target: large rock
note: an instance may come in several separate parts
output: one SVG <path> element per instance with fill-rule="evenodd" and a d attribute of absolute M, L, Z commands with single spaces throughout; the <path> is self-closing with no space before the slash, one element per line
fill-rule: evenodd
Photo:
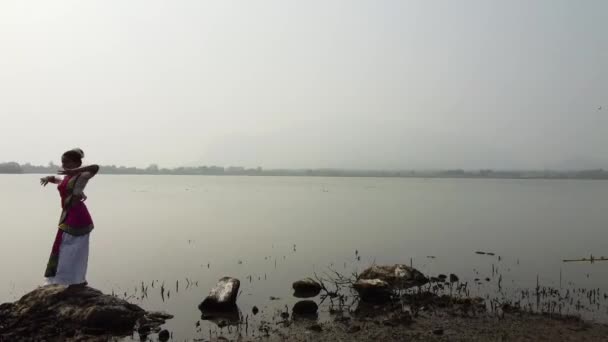
<path fill-rule="evenodd" d="M 390 299 L 392 291 L 392 287 L 387 282 L 380 279 L 358 279 L 353 285 L 354 289 L 358 292 L 359 296 L 365 301 L 384 301 Z"/>
<path fill-rule="evenodd" d="M 361 298 L 365 301 L 383 301 L 389 299 L 392 291 L 400 289 L 407 289 L 416 286 L 420 286 L 428 283 L 428 279 L 419 271 L 406 265 L 397 264 L 390 266 L 381 266 L 375 265 L 368 268 L 361 273 L 353 285 L 354 289 L 358 292 Z"/>
<path fill-rule="evenodd" d="M 375 265 L 368 268 L 361 273 L 358 279 L 379 279 L 387 282 L 390 286 L 401 289 L 405 289 L 416 286 L 420 286 L 428 283 L 428 279 L 419 271 L 411 267 L 400 264 L 389 266 L 381 266 Z"/>
<path fill-rule="evenodd" d="M 199 310 L 203 312 L 208 311 L 233 311 L 236 307 L 236 302 L 240 286 L 240 282 L 238 279 L 230 277 L 223 277 L 218 282 L 216 286 L 211 290 L 209 295 L 205 299 L 199 306 Z"/>
<path fill-rule="evenodd" d="M 308 298 L 317 296 L 321 292 L 322 287 L 319 283 L 311 278 L 307 278 L 300 280 L 293 283 L 294 296 L 300 298 Z"/>
<path fill-rule="evenodd" d="M 164 342 L 168 341 L 170 339 L 170 335 L 169 331 L 165 330 L 163 330 L 158 334 L 159 341 Z"/>
<path fill-rule="evenodd" d="M 104 294 L 98 290 L 88 287 L 67 287 L 59 285 L 48 285 L 37 289 L 25 295 L 15 303 L 7 303 L 0 305 L 0 341 L 37 340 L 63 340 L 72 338 L 85 339 L 93 335 L 100 336 L 122 336 L 131 335 L 136 325 L 144 321 L 149 321 L 149 327 L 157 328 L 172 316 L 164 314 L 157 314 L 149 313 L 138 306 L 127 302 L 116 297 Z"/>

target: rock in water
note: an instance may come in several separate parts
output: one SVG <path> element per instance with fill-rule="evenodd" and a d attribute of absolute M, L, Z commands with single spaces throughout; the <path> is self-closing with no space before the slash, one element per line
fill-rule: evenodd
<path fill-rule="evenodd" d="M 450 283 L 458 282 L 459 281 L 459 277 L 458 276 L 454 274 L 450 274 L 449 280 L 450 278 Z"/>
<path fill-rule="evenodd" d="M 318 306 L 314 301 L 308 300 L 302 300 L 304 301 L 300 301 L 295 304 L 292 310 L 294 315 L 307 316 L 317 316 Z"/>
<path fill-rule="evenodd" d="M 238 279 L 229 277 L 225 277 L 220 279 L 215 287 L 211 290 L 209 295 L 205 299 L 198 307 L 202 314 L 201 318 L 204 320 L 212 321 L 221 328 L 230 325 L 238 325 L 241 320 L 241 312 L 236 304 L 240 283 Z"/>
<path fill-rule="evenodd" d="M 200 311 L 230 311 L 235 309 L 238 293 L 240 286 L 240 282 L 238 279 L 230 277 L 223 277 L 218 282 L 216 286 L 212 289 L 210 293 L 199 306 Z"/>
<path fill-rule="evenodd" d="M 300 280 L 293 283 L 293 288 L 295 292 L 293 296 L 300 298 L 308 298 L 317 296 L 321 292 L 322 287 L 319 283 L 311 278 L 306 278 L 301 280 Z"/>
<path fill-rule="evenodd" d="M 170 339 L 170 335 L 169 331 L 165 330 L 163 330 L 159 333 L 158 337 L 160 342 L 165 342 L 169 340 Z"/>
<path fill-rule="evenodd" d="M 358 279 L 379 279 L 385 281 L 391 286 L 396 288 L 405 289 L 416 286 L 420 286 L 428 283 L 428 279 L 419 271 L 411 267 L 401 264 L 397 264 L 392 266 L 381 266 L 375 265 L 363 271 Z"/>
<path fill-rule="evenodd" d="M 150 314 L 138 306 L 127 302 L 114 296 L 106 295 L 95 289 L 88 287 L 67 287 L 59 285 L 48 285 L 37 289 L 25 295 L 15 303 L 8 303 L 0 305 L 0 341 L 41 340 L 62 340 L 70 338 L 85 340 L 92 334 L 106 336 L 122 336 L 131 335 L 137 323 L 148 320 Z M 149 327 L 158 328 L 171 315 L 153 315 L 150 319 Z"/>
<path fill-rule="evenodd" d="M 385 301 L 390 299 L 391 292 L 392 288 L 388 282 L 378 279 L 358 279 L 353 285 L 354 288 L 358 293 L 362 300 L 367 301 Z"/>
<path fill-rule="evenodd" d="M 363 301 L 384 301 L 389 299 L 393 289 L 405 289 L 416 286 L 420 286 L 428 283 L 428 279 L 419 271 L 411 267 L 401 264 L 397 264 L 392 266 L 381 266 L 375 265 L 368 268 L 362 272 L 353 286 L 360 296 Z"/>

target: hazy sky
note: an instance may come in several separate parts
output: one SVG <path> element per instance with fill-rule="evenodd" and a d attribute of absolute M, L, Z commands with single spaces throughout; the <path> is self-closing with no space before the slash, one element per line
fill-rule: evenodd
<path fill-rule="evenodd" d="M 165 166 L 208 164 L 278 167 L 411 168 L 521 168 L 608 167 L 608 0 L 396 1 L 319 0 L 165 1 L 148 0 L 52 1 L 1 0 L 0 9 L 0 161 L 58 162 L 62 151 L 78 145 L 85 150 L 88 162 L 142 166 L 155 162 Z"/>

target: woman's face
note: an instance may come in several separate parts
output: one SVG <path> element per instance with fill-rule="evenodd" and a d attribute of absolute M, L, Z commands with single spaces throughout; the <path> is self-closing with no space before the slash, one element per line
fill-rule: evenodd
<path fill-rule="evenodd" d="M 78 163 L 72 160 L 65 156 L 62 156 L 61 161 L 63 170 L 64 169 L 73 169 L 78 167 Z"/>

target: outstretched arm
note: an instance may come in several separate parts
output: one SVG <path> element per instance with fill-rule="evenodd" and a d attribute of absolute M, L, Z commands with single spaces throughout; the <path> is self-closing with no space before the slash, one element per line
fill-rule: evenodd
<path fill-rule="evenodd" d="M 61 183 L 63 179 L 62 177 L 52 176 L 48 176 L 40 179 L 40 182 L 42 186 L 46 186 L 49 183 L 59 184 Z"/>

